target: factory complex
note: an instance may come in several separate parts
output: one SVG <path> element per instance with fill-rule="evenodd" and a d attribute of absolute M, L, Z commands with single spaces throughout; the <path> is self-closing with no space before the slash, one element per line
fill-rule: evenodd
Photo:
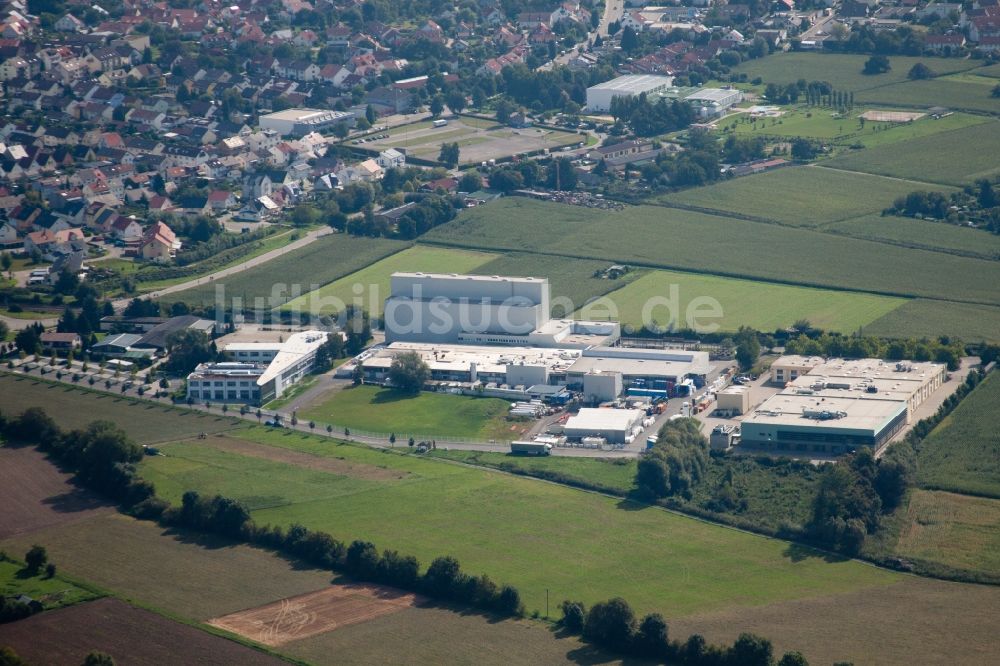
<path fill-rule="evenodd" d="M 304 108 L 293 108 L 262 115 L 259 119 L 259 127 L 264 130 L 272 130 L 282 136 L 302 137 L 313 132 L 318 132 L 342 123 L 353 126 L 355 118 L 354 112 L 344 111 L 323 110 Z"/>
<path fill-rule="evenodd" d="M 308 373 L 313 368 L 317 349 L 326 342 L 328 333 L 322 331 L 311 330 L 292 334 L 285 341 L 270 343 L 234 343 L 226 345 L 224 352 L 232 361 L 200 364 L 187 378 L 187 396 L 188 400 L 231 402 L 262 404 L 282 396 L 285 391 Z"/>
<path fill-rule="evenodd" d="M 621 331 L 618 322 L 551 319 L 549 282 L 545 278 L 415 273 L 396 273 L 391 276 L 391 290 L 384 307 L 385 345 L 373 347 L 357 359 L 366 382 L 386 384 L 394 357 L 402 353 L 414 352 L 429 366 L 431 383 L 446 383 L 450 389 L 517 400 L 565 401 L 573 391 L 590 404 L 611 402 L 625 395 L 647 401 L 677 395 L 688 395 L 696 386 L 701 387 L 711 369 L 707 352 L 616 347 Z M 634 426 L 634 418 L 615 423 L 608 441 L 623 442 Z M 566 432 L 568 437 L 582 437 L 590 421 L 584 420 Z M 616 419 L 622 410 L 601 409 L 601 418 Z M 343 365 L 338 374 L 345 377 L 354 370 Z"/>
<path fill-rule="evenodd" d="M 946 366 L 937 363 L 864 359 L 824 359 L 817 357 L 785 356 L 776 360 L 771 366 L 771 381 L 785 386 L 779 393 L 766 400 L 741 421 L 741 445 L 776 452 L 842 454 L 864 446 L 880 451 L 913 417 L 914 411 L 946 381 Z"/>
<path fill-rule="evenodd" d="M 673 78 L 668 76 L 650 75 L 625 75 L 587 88 L 587 100 L 586 107 L 589 112 L 609 112 L 614 98 L 630 99 L 644 96 L 648 101 L 655 103 L 661 99 L 666 101 L 683 100 L 691 104 L 699 117 L 705 119 L 719 116 L 743 99 L 741 90 L 733 88 L 714 88 L 680 87 L 673 86 Z"/>

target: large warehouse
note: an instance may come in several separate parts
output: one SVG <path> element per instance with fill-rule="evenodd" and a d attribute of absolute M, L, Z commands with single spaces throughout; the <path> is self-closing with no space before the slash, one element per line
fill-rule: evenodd
<path fill-rule="evenodd" d="M 741 425 L 742 445 L 777 452 L 803 452 L 839 455 L 864 446 L 880 451 L 912 418 L 913 411 L 944 383 L 946 370 L 944 364 L 882 361 L 877 359 L 832 359 L 816 364 L 814 359 L 779 359 L 773 365 L 785 369 L 812 366 L 810 371 L 787 383 L 783 390 L 760 405 Z"/>
<path fill-rule="evenodd" d="M 616 97 L 636 97 L 644 93 L 650 95 L 670 87 L 673 79 L 667 76 L 645 75 L 628 75 L 618 77 L 609 81 L 587 88 L 587 110 L 593 112 L 606 112 L 610 110 L 612 99 Z"/>
<path fill-rule="evenodd" d="M 544 278 L 398 272 L 391 276 L 390 294 L 384 305 L 384 325 L 387 343 L 402 341 L 411 342 L 580 348 L 614 343 L 621 334 L 618 322 L 593 322 L 567 319 L 555 320 L 550 318 L 550 290 L 548 280 Z"/>
<path fill-rule="evenodd" d="M 353 126 L 356 114 L 350 112 L 301 108 L 294 108 L 280 111 L 260 116 L 259 123 L 260 128 L 266 130 L 272 130 L 283 136 L 301 137 L 315 131 L 320 131 L 342 123 Z"/>

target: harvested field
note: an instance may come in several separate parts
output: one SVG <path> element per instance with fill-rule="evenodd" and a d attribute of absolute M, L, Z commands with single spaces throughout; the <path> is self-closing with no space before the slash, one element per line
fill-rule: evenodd
<path fill-rule="evenodd" d="M 361 623 L 417 605 L 421 599 L 415 595 L 384 586 L 351 583 L 338 585 L 209 620 L 209 624 L 268 646 L 279 646 L 294 640 L 303 639 L 348 625 Z"/>
<path fill-rule="evenodd" d="M 53 465 L 47 462 L 43 454 L 30 447 L 15 448 L 3 447 L 0 451 L 0 508 L 0 539 L 31 532 L 43 528 L 69 523 L 101 513 L 110 512 L 114 509 L 95 495 L 70 483 L 71 475 L 62 473 Z"/>
<path fill-rule="evenodd" d="M 271 461 L 285 463 L 302 467 L 312 470 L 368 480 L 385 481 L 399 480 L 411 474 L 404 470 L 393 470 L 383 467 L 312 454 L 294 450 L 270 446 L 222 434 L 201 439 L 191 441 L 199 446 L 209 446 L 225 452 Z"/>
<path fill-rule="evenodd" d="M 110 655 L 120 664 L 139 665 L 143 664 L 256 665 L 276 665 L 287 663 L 268 654 L 130 605 L 118 599 L 105 598 L 67 608 L 39 614 L 18 622 L 0 625 L 0 645 L 10 646 L 20 657 L 33 664 L 81 664 L 90 652 L 97 650 Z"/>
<path fill-rule="evenodd" d="M 118 514 L 108 514 L 36 531 L 30 535 L 21 535 L 0 542 L 0 550 L 17 553 L 25 552 L 34 542 L 45 545 L 51 560 L 57 563 L 60 572 L 96 585 L 116 595 L 181 617 L 203 620 L 319 588 L 329 583 L 329 572 L 303 568 L 269 552 L 205 535 L 167 531 L 157 525 Z"/>
<path fill-rule="evenodd" d="M 322 663 L 335 654 L 337 666 L 367 666 L 371 664 L 384 664 L 422 666 L 426 664 L 466 664 L 470 666 L 535 666 L 539 664 L 586 664 L 612 666 L 623 663 L 620 659 L 585 643 L 577 636 L 553 632 L 546 625 L 528 620 L 501 620 L 476 614 L 437 607 L 422 607 L 409 609 L 284 645 L 280 649 L 282 653 L 314 663 Z M 626 663 L 636 666 L 645 662 L 630 658 Z"/>
<path fill-rule="evenodd" d="M 667 618 L 672 636 L 686 636 L 695 632 L 703 634 L 710 643 L 732 642 L 741 632 L 747 631 L 771 638 L 778 656 L 788 650 L 800 650 L 811 664 L 827 664 L 842 661 L 858 664 L 988 664 L 1000 661 L 1000 644 L 996 640 L 996 612 L 1000 605 L 1000 588 L 908 577 L 902 582 L 875 590 L 857 591 L 773 604 L 757 608 L 751 613 L 732 611 L 679 618 Z"/>

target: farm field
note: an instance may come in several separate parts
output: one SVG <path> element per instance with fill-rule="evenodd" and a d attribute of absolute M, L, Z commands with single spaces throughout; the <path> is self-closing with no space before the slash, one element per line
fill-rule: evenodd
<path fill-rule="evenodd" d="M 1000 235 L 981 230 L 945 223 L 914 218 L 873 214 L 823 225 L 823 231 L 839 233 L 857 238 L 874 240 L 923 249 L 947 252 L 993 260 L 1000 259 Z"/>
<path fill-rule="evenodd" d="M 864 75 L 862 71 L 868 56 L 851 54 L 824 54 L 804 52 L 788 52 L 769 56 L 764 58 L 746 61 L 734 69 L 739 73 L 746 73 L 749 78 L 761 77 L 765 83 L 788 84 L 803 78 L 809 81 L 817 80 L 830 82 L 836 90 L 857 91 L 884 86 L 891 83 L 908 82 L 907 74 L 914 64 L 922 62 L 939 75 L 970 70 L 980 66 L 981 62 L 951 58 L 891 56 L 890 60 L 892 69 L 885 74 L 874 76 Z"/>
<path fill-rule="evenodd" d="M 328 423 L 363 431 L 384 433 L 393 432 L 399 437 L 412 435 L 418 439 L 422 436 L 509 440 L 517 438 L 523 425 L 505 421 L 510 402 L 501 399 L 423 392 L 417 395 L 408 395 L 394 390 L 365 385 L 337 390 L 329 397 L 300 410 L 299 420 L 314 420 L 322 424 Z"/>
<path fill-rule="evenodd" d="M 285 504 L 252 512 L 257 522 L 280 524 L 298 522 L 348 540 L 360 538 L 414 555 L 425 565 L 441 554 L 453 554 L 468 572 L 482 572 L 518 587 L 529 610 L 543 608 L 546 588 L 554 599 L 580 598 L 589 603 L 615 595 L 626 597 L 639 612 L 657 609 L 671 616 L 736 606 L 752 607 L 788 599 L 883 586 L 898 580 L 899 576 L 850 561 L 833 561 L 803 554 L 786 543 L 723 528 L 660 510 L 631 508 L 616 500 L 533 480 L 348 445 L 339 446 L 296 433 L 269 432 L 259 427 L 245 430 L 247 439 L 264 443 L 277 440 L 290 448 L 304 441 L 311 452 L 367 463 L 377 459 L 387 468 L 410 472 L 405 479 L 381 483 L 381 487 L 328 499 Z M 263 468 L 259 459 L 243 461 L 259 476 L 251 492 L 259 495 L 265 487 L 279 495 L 288 484 L 313 483 L 320 498 L 342 480 L 338 475 L 317 472 L 310 467 L 274 462 Z M 166 469 L 172 446 L 163 446 L 167 458 L 145 459 L 140 471 L 159 487 L 210 489 L 198 486 L 199 465 L 212 465 L 211 458 L 200 459 L 197 451 L 186 452 L 184 469 Z M 249 481 L 213 486 L 211 490 L 240 498 Z M 573 553 L 573 566 L 566 566 L 566 553 Z M 168 499 L 178 501 L 177 495 L 167 492 Z"/>
<path fill-rule="evenodd" d="M 614 280 L 595 277 L 596 272 L 607 268 L 613 263 L 608 261 L 581 259 L 524 253 L 512 253 L 502 255 L 480 267 L 480 273 L 487 275 L 535 276 L 548 278 L 550 285 L 553 317 L 568 317 L 579 307 L 591 300 L 620 288 L 644 274 L 644 270 L 633 270 L 624 276 Z"/>
<path fill-rule="evenodd" d="M 379 617 L 363 623 L 341 627 L 334 631 L 283 645 L 282 653 L 314 663 L 323 663 L 332 654 L 337 655 L 337 666 L 367 666 L 371 664 L 456 664 L 510 666 L 534 666 L 538 664 L 585 663 L 613 666 L 624 663 L 635 664 L 634 659 L 623 662 L 584 643 L 576 636 L 553 632 L 549 628 L 528 620 L 499 620 L 469 613 L 434 607 L 421 607 Z M 553 618 L 560 613 L 553 607 Z"/>
<path fill-rule="evenodd" d="M 944 564 L 956 568 L 982 572 L 1000 580 L 1000 500 L 962 495 L 947 492 L 916 489 L 912 492 L 907 510 L 907 524 L 902 530 L 895 550 L 904 559 L 916 559 Z"/>
<path fill-rule="evenodd" d="M 784 224 L 809 227 L 877 212 L 891 205 L 894 199 L 917 189 L 943 189 L 918 183 L 811 167 L 786 167 L 766 173 L 737 178 L 709 186 L 693 188 L 653 199 L 664 203 L 692 206 L 704 211 L 778 221 Z"/>
<path fill-rule="evenodd" d="M 865 330 L 866 334 L 886 336 L 933 337 L 945 335 L 969 342 L 974 341 L 1000 342 L 1000 308 L 993 306 L 958 303 L 924 299 L 913 299 L 867 326 Z"/>
<path fill-rule="evenodd" d="M 843 146 L 860 143 L 867 147 L 899 142 L 987 122 L 983 117 L 961 113 L 955 113 L 937 120 L 925 117 L 911 123 L 890 125 L 878 122 L 868 123 L 862 127 L 858 118 L 867 108 L 855 108 L 848 116 L 841 116 L 830 108 L 803 106 L 783 107 L 787 112 L 779 118 L 762 120 L 752 123 L 746 118 L 738 118 L 728 124 L 735 125 L 736 135 L 784 138 L 799 137 L 821 139 Z"/>
<path fill-rule="evenodd" d="M 41 603 L 46 611 L 75 604 L 95 598 L 99 594 L 83 588 L 59 576 L 48 578 L 43 571 L 31 577 L 22 574 L 23 564 L 19 562 L 0 561 L 0 597 L 15 597 L 23 594 Z M 19 553 L 16 557 L 23 558 L 23 553 Z"/>
<path fill-rule="evenodd" d="M 820 329 L 849 333 L 854 332 L 905 303 L 904 299 L 857 293 L 773 284 L 689 273 L 656 270 L 647 273 L 637 280 L 617 291 L 610 293 L 603 301 L 613 304 L 622 323 L 638 329 L 644 324 L 644 308 L 658 299 L 668 299 L 675 284 L 679 297 L 678 312 L 672 313 L 668 306 L 660 305 L 650 310 L 649 314 L 655 321 L 655 326 L 664 327 L 672 320 L 678 328 L 691 327 L 686 318 L 688 312 L 697 313 L 699 308 L 691 309 L 692 301 L 706 298 L 715 300 L 721 307 L 721 318 L 701 317 L 696 319 L 699 326 L 718 326 L 719 330 L 735 331 L 743 324 L 765 332 L 790 326 L 799 319 L 806 319 Z"/>
<path fill-rule="evenodd" d="M 1000 153 L 1000 125 L 995 119 L 981 124 L 924 137 L 901 143 L 886 145 L 845 154 L 824 162 L 825 166 L 853 171 L 857 171 L 935 183 L 958 185 L 969 183 L 977 179 L 997 174 L 1000 170 L 996 155 Z M 929 189 L 927 186 L 913 189 Z"/>
<path fill-rule="evenodd" d="M 0 506 L 4 507 L 0 514 L 0 539 L 46 527 L 76 521 L 96 514 L 112 512 L 113 507 L 96 496 L 71 484 L 71 474 L 61 472 L 33 447 L 18 447 L 0 446 Z M 14 557 L 21 554 L 9 553 Z"/>
<path fill-rule="evenodd" d="M 225 666 L 232 664 L 245 664 L 249 666 L 276 666 L 288 663 L 276 657 L 112 598 L 106 598 L 55 611 L 43 613 L 15 623 L 0 625 L 0 645 L 11 646 L 20 657 L 33 664 L 80 664 L 91 651 L 99 651 L 112 656 L 120 664 L 152 664 L 177 663 Z"/>
<path fill-rule="evenodd" d="M 218 281 L 163 296 L 160 300 L 167 303 L 183 301 L 192 306 L 213 306 L 216 301 L 216 289 L 224 285 L 226 304 L 231 304 L 234 297 L 243 299 L 244 307 L 256 307 L 255 298 L 263 299 L 261 306 L 265 309 L 272 309 L 301 294 L 350 274 L 407 247 L 407 242 L 387 239 L 350 236 L 343 234 L 332 234 L 318 239 L 304 247 Z"/>
<path fill-rule="evenodd" d="M 119 514 L 107 514 L 64 525 L 46 528 L 0 542 L 0 549 L 15 552 L 25 551 L 34 543 L 44 543 L 51 559 L 68 575 L 97 585 L 120 597 L 177 616 L 201 621 L 282 598 L 323 588 L 329 584 L 329 572 L 300 567 L 267 551 L 231 543 L 215 537 L 190 533 L 175 533 L 150 522 L 141 521 Z"/>
<path fill-rule="evenodd" d="M 95 420 L 109 420 L 118 424 L 137 442 L 146 444 L 187 437 L 203 432 L 216 432 L 232 428 L 240 422 L 236 419 L 204 414 L 185 409 L 178 409 L 143 401 L 56 383 L 51 383 L 21 376 L 0 374 L 0 393 L 3 397 L 3 415 L 16 416 L 29 407 L 42 406 L 63 430 L 82 428 Z"/>
<path fill-rule="evenodd" d="M 924 109 L 935 106 L 941 106 L 954 110 L 987 112 L 993 114 L 1000 113 L 1000 100 L 991 96 L 991 89 L 996 84 L 987 77 L 965 76 L 956 77 L 940 76 L 932 79 L 908 81 L 859 91 L 855 97 L 856 102 L 917 108 Z"/>
<path fill-rule="evenodd" d="M 921 442 L 918 451 L 918 483 L 924 487 L 991 496 L 1000 499 L 1000 432 L 997 428 L 997 416 L 1000 412 L 1000 373 L 992 372 Z"/>
<path fill-rule="evenodd" d="M 476 269 L 494 259 L 496 255 L 478 252 L 426 246 L 412 246 L 286 303 L 281 309 L 296 312 L 309 312 L 315 315 L 336 313 L 342 310 L 345 304 L 358 303 L 374 318 L 381 317 L 383 305 L 390 292 L 390 277 L 393 272 L 403 271 L 414 272 L 475 273 Z"/>
<path fill-rule="evenodd" d="M 953 583 L 907 576 L 901 582 L 881 588 L 875 593 L 861 590 L 773 604 L 750 613 L 734 610 L 669 619 L 671 635 L 683 636 L 698 632 L 714 643 L 732 642 L 741 632 L 748 631 L 769 636 L 774 642 L 775 655 L 794 649 L 801 650 L 812 665 L 841 662 L 900 665 L 948 663 L 977 664 L 995 663 L 1000 657 L 1000 649 L 994 639 L 997 607 L 1000 602 L 1000 591 L 996 587 Z"/>
<path fill-rule="evenodd" d="M 627 263 L 640 266 L 695 271 L 748 279 L 760 279 L 807 286 L 839 288 L 895 295 L 918 296 L 1000 305 L 1000 293 L 994 286 L 1000 282 L 1000 263 L 919 250 L 792 228 L 657 206 L 633 206 L 621 211 L 595 211 L 572 206 L 514 198 L 507 198 L 468 210 L 424 236 L 425 242 L 487 250 L 513 250 L 530 247 L 541 253 Z M 720 244 L 740 249 L 739 253 L 719 252 Z M 881 267 L 877 275 L 872 275 L 872 265 Z M 926 269 L 930 265 L 937 267 L 933 274 Z"/>

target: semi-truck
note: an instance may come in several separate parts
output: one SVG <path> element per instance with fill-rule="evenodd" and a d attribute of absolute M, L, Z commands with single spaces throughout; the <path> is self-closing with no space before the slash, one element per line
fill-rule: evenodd
<path fill-rule="evenodd" d="M 511 453 L 518 455 L 534 455 L 539 456 L 550 455 L 552 444 L 546 442 L 524 441 L 513 441 L 511 444 Z"/>

